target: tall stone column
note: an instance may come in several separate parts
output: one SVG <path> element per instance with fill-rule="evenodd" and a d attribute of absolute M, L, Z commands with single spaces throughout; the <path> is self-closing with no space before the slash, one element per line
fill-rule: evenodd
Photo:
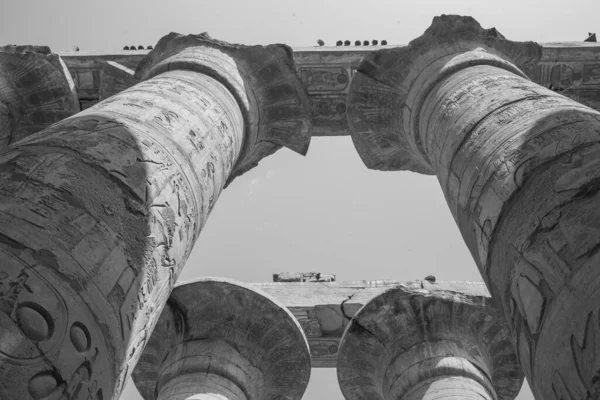
<path fill-rule="evenodd" d="M 355 144 L 365 163 L 371 168 L 387 170 L 410 170 L 437 175 L 450 209 L 494 299 L 503 310 L 518 348 L 519 359 L 537 399 L 591 399 L 600 394 L 600 335 L 598 310 L 600 305 L 600 143 L 600 113 L 529 81 L 542 50 L 535 43 L 516 43 L 507 40 L 494 29 L 484 30 L 471 17 L 443 16 L 436 18 L 426 33 L 403 48 L 375 52 L 365 57 L 352 83 L 349 119 Z"/>
<path fill-rule="evenodd" d="M 0 150 L 24 137 L 41 130 L 78 112 L 79 108 L 78 99 L 74 83 L 62 59 L 57 55 L 52 53 L 47 46 L 10 46 L 0 46 Z"/>
<path fill-rule="evenodd" d="M 284 46 L 246 47 L 217 42 L 205 35 L 185 36 L 172 34 L 162 39 L 136 72 L 142 82 L 74 116 L 26 138 L 0 154 L 0 348 L 0 398 L 36 399 L 116 399 L 148 339 L 172 288 L 208 216 L 226 182 L 256 164 L 259 159 L 285 144 L 300 151 L 306 150 L 309 137 L 307 96 L 295 74 L 290 50 Z"/>
<path fill-rule="evenodd" d="M 509 332 L 503 317 L 487 296 L 467 295 L 449 291 L 413 289 L 399 286 L 374 298 L 364 305 L 349 323 L 340 343 L 337 372 L 339 383 L 346 400 L 427 400 L 458 399 L 513 400 L 518 394 L 523 382 L 523 376 Z"/>
<path fill-rule="evenodd" d="M 205 278 L 178 285 L 173 290 L 165 308 L 132 376 L 137 387 L 145 400 L 274 400 L 279 399 L 300 400 L 308 384 L 311 370 L 309 347 L 301 327 L 290 311 L 266 294 L 237 282 L 219 278 Z"/>

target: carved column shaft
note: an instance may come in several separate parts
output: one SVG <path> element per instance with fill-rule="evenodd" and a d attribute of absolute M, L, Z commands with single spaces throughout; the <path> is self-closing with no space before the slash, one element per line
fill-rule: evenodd
<path fill-rule="evenodd" d="M 493 297 L 503 310 L 517 347 L 521 364 L 537 399 L 589 399 L 599 393 L 600 345 L 599 331 L 600 277 L 597 267 L 600 255 L 600 113 L 535 84 L 528 80 L 541 56 L 541 48 L 533 43 L 517 43 L 508 41 L 494 29 L 484 30 L 470 17 L 442 16 L 419 38 L 396 54 L 370 56 L 359 69 L 364 74 L 355 80 L 357 98 L 363 85 L 379 88 L 384 95 L 374 98 L 385 99 L 380 117 L 394 108 L 402 111 L 376 123 L 370 122 L 368 112 L 356 106 L 354 115 L 357 140 L 371 141 L 378 152 L 378 137 L 396 137 L 396 154 L 402 155 L 390 169 L 408 169 L 437 174 L 452 213 Z"/>
<path fill-rule="evenodd" d="M 247 47 L 219 42 L 205 34 L 184 36 L 172 33 L 164 37 L 140 64 L 131 82 L 143 81 L 79 114 L 21 141 L 0 155 L 0 296 L 0 377 L 7 383 L 0 387 L 0 397 L 44 399 L 67 398 L 117 398 L 151 334 L 172 287 L 224 185 L 284 145 L 304 154 L 309 142 L 308 99 L 294 70 L 291 50 L 281 45 Z"/>
<path fill-rule="evenodd" d="M 600 113 L 537 85 L 509 71 L 491 66 L 474 66 L 459 71 L 440 81 L 425 99 L 419 118 L 419 133 L 426 157 L 435 170 L 449 205 L 465 240 L 493 294 L 502 304 L 517 342 L 521 362 L 539 398 L 549 398 L 565 378 L 574 391 L 582 396 L 594 386 L 590 368 L 583 360 L 581 349 L 598 361 L 597 349 L 585 345 L 594 339 L 580 333 L 587 332 L 587 324 L 597 322 L 596 309 L 600 301 L 596 281 L 600 239 L 599 183 L 600 173 Z"/>
<path fill-rule="evenodd" d="M 62 393 L 70 398 L 80 398 L 82 391 L 90 391 L 92 398 L 116 398 L 147 340 L 175 281 L 209 213 L 232 169 L 242 145 L 244 121 L 237 101 L 221 83 L 201 73 L 171 70 L 114 96 L 98 105 L 26 139 L 0 156 L 0 271 L 4 292 L 0 300 L 1 336 L 8 339 L 0 342 L 0 376 L 11 379 L 2 388 L 0 397 L 31 398 L 37 400 Z"/>
<path fill-rule="evenodd" d="M 159 394 L 157 400 L 247 400 L 247 398 L 239 388 L 226 379 L 220 376 L 208 373 L 197 373 L 193 374 L 185 374 L 174 378 L 166 384 Z M 199 394 L 199 387 L 202 387 L 205 392 Z"/>

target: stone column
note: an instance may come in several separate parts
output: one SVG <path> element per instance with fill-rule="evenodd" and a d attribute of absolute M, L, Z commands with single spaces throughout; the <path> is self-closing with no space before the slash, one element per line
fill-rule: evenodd
<path fill-rule="evenodd" d="M 47 46 L 11 46 L 0 46 L 0 150 L 24 137 L 41 130 L 57 122 L 78 112 L 79 108 L 78 98 L 73 80 L 61 58 L 57 55 L 52 53 Z"/>
<path fill-rule="evenodd" d="M 284 46 L 246 47 L 217 42 L 205 35 L 185 36 L 172 34 L 162 39 L 136 72 L 142 82 L 74 116 L 26 138 L 0 154 L 0 339 L 0 398 L 38 399 L 117 399 L 121 391 L 210 212 L 226 182 L 256 164 L 265 155 L 285 144 L 303 152 L 308 144 L 308 100 L 294 71 L 290 50 Z"/>
<path fill-rule="evenodd" d="M 132 375 L 136 385 L 145 400 L 238 400 L 301 399 L 309 380 L 311 369 L 309 347 L 301 327 L 290 311 L 265 293 L 236 282 L 220 278 L 205 278 L 175 286 L 151 337 Z"/>
<path fill-rule="evenodd" d="M 355 145 L 369 168 L 388 170 L 410 170 L 437 175 L 450 209 L 495 301 L 502 308 L 518 348 L 519 359 L 537 399 L 593 399 L 599 394 L 600 344 L 599 330 L 600 280 L 600 113 L 533 83 L 529 80 L 541 55 L 541 48 L 533 43 L 516 43 L 507 40 L 494 29 L 484 30 L 471 17 L 444 16 L 436 18 L 426 33 L 403 48 L 375 52 L 365 57 L 352 83 L 349 120 Z"/>
<path fill-rule="evenodd" d="M 337 372 L 339 383 L 346 400 L 421 400 L 464 399 L 513 400 L 518 394 L 524 380 L 508 330 L 501 313 L 494 306 L 489 296 L 475 296 L 440 290 L 411 289 L 399 285 L 370 300 L 350 321 L 340 343 Z"/>

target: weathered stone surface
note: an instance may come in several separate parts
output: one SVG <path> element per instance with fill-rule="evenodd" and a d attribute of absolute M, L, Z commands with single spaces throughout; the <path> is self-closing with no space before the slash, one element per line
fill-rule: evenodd
<path fill-rule="evenodd" d="M 537 399 L 592 399 L 600 393 L 597 376 L 600 349 L 596 349 L 600 298 L 600 276 L 597 271 L 600 243 L 600 197 L 598 172 L 600 113 L 529 81 L 531 69 L 541 53 L 535 44 L 511 44 L 492 30 L 484 30 L 469 17 L 443 16 L 437 18 L 423 37 L 411 43 L 414 59 L 401 67 L 385 54 L 371 56 L 360 69 L 365 77 L 354 79 L 356 97 L 362 92 L 371 94 L 373 103 L 395 104 L 398 112 L 390 114 L 395 108 L 386 106 L 376 121 L 359 106 L 351 109 L 351 127 L 360 147 L 394 132 L 411 163 L 393 165 L 437 174 L 452 213 L 494 299 L 504 312 L 518 349 L 519 359 Z M 369 157 L 382 165 L 390 165 L 388 147 L 375 146 Z M 383 97 L 375 91 L 382 86 L 388 90 Z"/>
<path fill-rule="evenodd" d="M 134 71 L 122 65 L 112 61 L 107 61 L 106 65 L 102 71 L 102 77 L 99 92 L 99 100 L 101 101 L 134 85 L 140 81 L 134 75 Z"/>
<path fill-rule="evenodd" d="M 384 281 L 372 281 L 330 282 L 326 284 L 306 282 L 302 283 L 249 283 L 250 287 L 259 289 L 269 294 L 290 310 L 302 327 L 309 343 L 311 355 L 311 364 L 313 368 L 335 368 L 337 364 L 339 341 L 349 321 L 361 307 L 373 298 L 398 285 L 413 289 L 420 289 L 425 288 L 430 291 L 454 291 L 465 295 L 489 297 L 488 292 L 483 282 L 450 281 L 439 281 L 433 284 L 427 281 L 415 281 L 403 282 L 388 280 Z"/>
<path fill-rule="evenodd" d="M 14 46 L 0 46 L 0 149 L 6 148 L 10 144 L 33 133 L 37 132 L 79 111 L 79 106 L 75 86 L 65 65 L 59 56 L 50 52 L 49 48 L 45 46 Z"/>
<path fill-rule="evenodd" d="M 0 278 L 3 283 L 0 295 L 1 377 L 0 398 L 28 398 L 27 390 L 40 400 L 51 393 L 55 397 L 78 398 L 88 393 L 95 398 L 117 398 L 138 357 L 197 238 L 236 161 L 242 146 L 244 121 L 237 101 L 224 85 L 204 74 L 188 71 L 169 71 L 151 78 L 43 131 L 25 138 L 0 155 Z"/>
<path fill-rule="evenodd" d="M 420 110 L 425 97 L 439 81 L 428 78 L 434 73 L 439 80 L 459 69 L 467 67 L 474 60 L 480 65 L 496 66 L 507 69 L 521 76 L 533 75 L 537 63 L 542 55 L 542 48 L 533 42 L 517 43 L 508 41 L 495 29 L 483 30 L 473 18 L 452 19 L 452 27 L 447 26 L 447 15 L 435 19 L 431 27 L 420 37 L 412 41 L 409 46 L 373 52 L 364 57 L 352 81 L 349 96 L 350 107 L 348 116 L 351 128 L 352 141 L 367 168 L 381 170 L 408 170 L 428 174 L 434 173 L 423 149 L 419 132 Z M 473 51 L 472 57 L 460 57 L 461 53 Z M 508 60 L 496 55 L 500 53 L 507 56 Z"/>
<path fill-rule="evenodd" d="M 352 79 L 363 57 L 375 49 L 390 49 L 405 46 L 351 47 L 322 47 L 292 48 L 297 72 L 308 93 L 310 101 L 312 128 L 312 136 L 332 136 L 349 135 L 347 116 L 347 97 Z M 597 66 L 600 62 L 600 45 L 596 43 L 572 42 L 541 43 L 543 55 L 535 71 L 534 81 L 546 87 L 553 85 L 553 89 L 586 105 L 600 110 L 600 83 L 598 79 Z M 98 100 L 99 83 L 95 89 L 88 84 L 95 82 L 88 77 L 96 77 L 103 79 L 101 72 L 106 62 L 113 61 L 133 69 L 147 52 L 145 49 L 135 51 L 89 52 L 67 52 L 61 53 L 75 80 L 83 109 Z M 79 80 L 87 86 L 78 85 Z"/>
<path fill-rule="evenodd" d="M 291 147 L 305 143 L 296 139 L 294 133 L 309 139 L 301 94 L 297 93 L 286 71 L 294 71 L 291 56 L 285 48 L 275 46 L 253 51 L 234 48 L 236 60 L 219 49 L 228 45 L 200 36 L 185 37 L 174 34 L 164 38 L 137 70 L 141 82 L 78 114 L 17 143 L 0 156 L 0 278 L 5 289 L 0 295 L 0 316 L 1 356 L 8 361 L 0 364 L 0 376 L 7 377 L 0 386 L 0 397 L 26 398 L 25 389 L 41 400 L 49 395 L 78 398 L 82 392 L 98 398 L 118 397 L 150 334 L 172 288 L 218 196 L 236 167 L 238 173 L 264 154 L 262 144 L 289 138 Z M 238 162 L 241 155 L 247 159 L 241 168 Z M 246 61 L 247 69 L 237 67 Z"/>
<path fill-rule="evenodd" d="M 305 391 L 310 375 L 310 355 L 306 339 L 299 324 L 286 308 L 265 293 L 237 282 L 219 278 L 205 278 L 176 286 L 133 374 L 133 380 L 145 400 L 174 400 L 191 398 L 198 399 L 209 399 L 220 398 L 234 400 L 300 399 Z"/>
<path fill-rule="evenodd" d="M 533 81 L 572 99 L 600 111 L 600 45 L 596 43 L 574 42 L 543 44 L 543 55 L 537 67 Z"/>
<path fill-rule="evenodd" d="M 81 112 L 99 102 L 100 96 L 100 88 L 102 85 L 103 75 L 103 71 L 108 62 L 113 62 L 122 66 L 128 69 L 134 70 L 142 59 L 148 54 L 148 50 L 130 50 L 108 53 L 100 51 L 77 51 L 61 52 L 60 55 L 65 61 L 77 89 Z"/>
<path fill-rule="evenodd" d="M 351 320 L 340 343 L 338 363 L 338 380 L 346 400 L 386 400 L 404 399 L 408 400 L 469 398 L 509 400 L 516 397 L 524 380 L 503 315 L 494 306 L 489 296 L 477 296 L 445 291 L 433 291 L 400 286 L 389 290 L 369 301 Z"/>
<path fill-rule="evenodd" d="M 175 33 L 171 33 L 160 40 L 148 57 L 141 61 L 136 70 L 136 77 L 143 80 L 171 69 L 187 69 L 200 72 L 212 77 L 225 85 L 235 96 L 243 113 L 245 122 L 245 133 L 242 151 L 228 182 L 257 165 L 260 160 L 284 146 L 304 156 L 308 150 L 311 134 L 310 109 L 308 95 L 296 73 L 291 49 L 284 45 L 254 46 L 233 45 L 213 39 L 206 34 L 185 36 Z"/>

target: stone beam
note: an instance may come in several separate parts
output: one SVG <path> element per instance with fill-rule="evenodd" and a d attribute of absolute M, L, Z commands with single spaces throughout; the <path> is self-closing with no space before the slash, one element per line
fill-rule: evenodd
<path fill-rule="evenodd" d="M 76 89 L 68 70 L 60 56 L 51 52 L 47 46 L 0 46 L 0 150 L 17 141 L 41 130 L 78 112 L 80 108 L 78 102 Z"/>
<path fill-rule="evenodd" d="M 343 333 L 349 321 L 361 307 L 374 297 L 390 289 L 401 285 L 407 288 L 420 289 L 424 288 L 434 292 L 452 291 L 472 296 L 490 297 L 483 282 L 449 281 L 440 281 L 432 283 L 428 280 L 404 282 L 389 280 L 382 281 L 329 282 L 317 283 L 310 282 L 300 283 L 249 283 L 248 286 L 265 292 L 287 308 L 300 323 L 309 343 L 313 368 L 335 368 L 337 362 L 339 343 Z"/>
<path fill-rule="evenodd" d="M 369 301 L 351 320 L 341 340 L 337 368 L 338 382 L 346 400 L 407 400 L 462 399 L 513 400 L 519 394 L 523 381 L 523 376 L 510 335 L 502 314 L 493 304 L 489 296 L 467 295 L 453 291 L 435 291 L 417 288 L 396 287 L 381 294 Z"/>
<path fill-rule="evenodd" d="M 205 278 L 177 285 L 173 290 L 152 335 L 146 338 L 145 349 L 132 375 L 135 385 L 145 400 L 221 399 L 226 400 L 274 400 L 279 399 L 300 400 L 308 384 L 311 370 L 309 349 L 301 327 L 289 311 L 274 298 L 251 286 L 220 278 Z"/>
<path fill-rule="evenodd" d="M 600 302 L 600 176 L 600 112 L 531 81 L 544 57 L 543 48 L 532 42 L 511 42 L 494 29 L 483 29 L 472 17 L 442 16 L 435 18 L 430 28 L 407 47 L 379 52 L 364 58 L 351 83 L 349 121 L 353 140 L 366 165 L 373 169 L 408 170 L 437 175 L 451 212 L 496 304 L 504 314 L 518 351 L 519 359 L 536 399 L 590 399 L 599 396 L 600 336 L 598 306 Z M 569 85 L 565 76 L 577 76 L 581 84 L 594 82 L 600 69 L 583 67 L 580 74 L 561 67 L 554 70 L 555 83 Z"/>
<path fill-rule="evenodd" d="M 100 399 L 117 398 L 142 351 L 144 338 L 151 332 L 175 282 L 225 184 L 283 145 L 303 153 L 308 146 L 310 124 L 308 98 L 294 68 L 291 51 L 282 45 L 245 47 L 217 41 L 205 35 L 167 35 L 136 68 L 137 84 L 72 117 L 19 141 L 0 154 L 0 321 L 0 398 L 31 399 L 85 398 Z"/>
<path fill-rule="evenodd" d="M 348 47 L 299 47 L 292 50 L 298 74 L 309 95 L 311 104 L 312 136 L 334 136 L 349 135 L 347 118 L 348 96 L 351 81 L 363 57 L 374 51 L 404 47 L 406 46 L 382 46 Z M 541 85 L 596 109 L 600 110 L 600 44 L 581 42 L 541 43 L 543 55 L 538 66 L 534 72 L 533 80 Z M 68 66 L 77 85 L 83 110 L 98 101 L 100 84 L 103 79 L 103 70 L 109 60 L 133 70 L 147 52 L 146 50 L 106 52 L 66 52 L 61 54 Z"/>

